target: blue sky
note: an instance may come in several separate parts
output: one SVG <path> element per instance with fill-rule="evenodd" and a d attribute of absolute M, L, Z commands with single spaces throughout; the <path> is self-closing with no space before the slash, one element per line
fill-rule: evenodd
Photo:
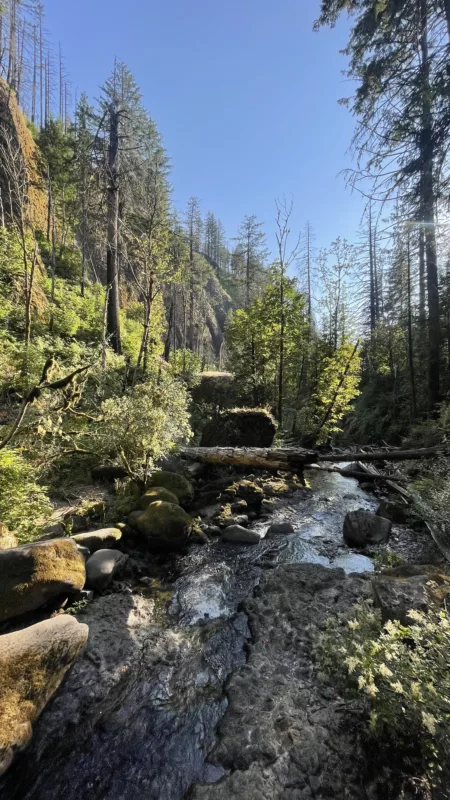
<path fill-rule="evenodd" d="M 352 162 L 348 151 L 354 123 L 350 113 L 336 103 L 350 88 L 342 74 L 346 60 L 339 52 L 347 40 L 348 24 L 345 20 L 335 29 L 313 33 L 312 28 L 320 0 L 126 0 L 76 0 L 45 0 L 47 28 L 54 44 L 61 42 L 69 76 L 78 93 L 85 89 L 91 98 L 98 95 L 98 87 L 111 71 L 115 55 L 128 64 L 142 90 L 144 101 L 160 129 L 173 166 L 174 203 L 182 211 L 190 194 L 199 196 L 204 211 L 211 210 L 222 220 L 231 239 L 244 215 L 255 213 L 265 224 L 270 246 L 274 245 L 274 198 L 294 195 L 293 229 L 302 226 L 308 218 L 315 230 L 316 246 L 325 246 L 338 235 L 354 240 L 362 209 L 360 197 L 349 193 L 339 172 Z"/>

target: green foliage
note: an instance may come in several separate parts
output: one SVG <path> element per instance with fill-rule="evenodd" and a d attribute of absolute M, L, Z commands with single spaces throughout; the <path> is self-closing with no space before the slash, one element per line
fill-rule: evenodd
<path fill-rule="evenodd" d="M 188 349 L 180 349 L 170 353 L 169 362 L 172 374 L 177 377 L 181 377 L 191 388 L 200 382 L 200 374 L 202 370 L 202 361 L 200 356 Z"/>
<path fill-rule="evenodd" d="M 35 470 L 25 459 L 18 450 L 6 448 L 0 451 L 0 519 L 18 538 L 22 542 L 30 541 L 35 537 L 39 529 L 39 520 L 42 525 L 51 513 L 51 506 L 44 487 L 37 485 L 35 478 Z"/>
<path fill-rule="evenodd" d="M 185 385 L 166 372 L 158 376 L 154 373 L 146 383 L 139 385 L 125 394 L 105 400 L 101 407 L 102 419 L 90 436 L 91 447 L 98 457 L 104 457 L 118 461 L 135 476 L 142 480 L 157 459 L 167 454 L 175 445 L 187 440 L 191 433 L 189 424 L 188 397 Z"/>
<path fill-rule="evenodd" d="M 331 434 L 340 430 L 338 423 L 351 409 L 353 400 L 358 396 L 361 364 L 359 352 L 354 350 L 354 344 L 344 341 L 332 354 L 323 360 L 316 391 L 313 396 L 316 423 L 320 428 L 318 443 L 326 441 Z"/>
<path fill-rule="evenodd" d="M 386 569 L 389 569 L 403 565 L 403 559 L 399 555 L 388 549 L 384 549 L 377 552 L 373 559 L 376 572 L 382 572 Z"/>
<path fill-rule="evenodd" d="M 334 617 L 329 620 L 325 631 L 317 644 L 316 653 L 320 668 L 335 681 L 346 696 L 360 698 L 367 713 L 369 734 L 386 750 L 394 746 L 397 755 L 404 757 L 403 767 L 407 767 L 407 758 L 419 773 L 418 777 L 434 786 L 444 787 L 450 776 L 449 750 L 450 746 L 450 674 L 448 668 L 450 657 L 450 621 L 446 612 L 431 610 L 427 616 L 414 610 L 409 612 L 410 623 L 405 626 L 394 620 L 382 625 L 380 612 L 365 604 L 354 608 L 354 618 Z"/>

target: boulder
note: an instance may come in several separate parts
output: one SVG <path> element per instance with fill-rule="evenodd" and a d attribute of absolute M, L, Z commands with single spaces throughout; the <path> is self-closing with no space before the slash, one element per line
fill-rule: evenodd
<path fill-rule="evenodd" d="M 344 523 L 343 535 L 346 542 L 349 546 L 362 549 L 368 545 L 381 544 L 388 540 L 392 524 L 390 521 L 382 517 L 377 516 L 371 512 L 363 509 L 348 512 L 345 518 Z"/>
<path fill-rule="evenodd" d="M 122 537 L 122 532 L 116 528 L 105 528 L 100 530 L 77 534 L 71 537 L 77 544 L 87 548 L 91 554 L 101 549 L 113 547 Z"/>
<path fill-rule="evenodd" d="M 223 446 L 228 447 L 271 447 L 276 433 L 276 423 L 271 414 L 266 409 L 251 409 L 245 408 L 225 411 L 218 415 L 208 422 L 203 431 L 201 439 L 200 446 L 205 447 Z"/>
<path fill-rule="evenodd" d="M 248 507 L 247 501 L 242 498 L 235 500 L 231 505 L 231 512 L 234 513 L 245 513 Z"/>
<path fill-rule="evenodd" d="M 90 589 L 97 591 L 102 591 L 108 586 L 114 576 L 124 565 L 128 559 L 128 555 L 124 554 L 119 551 L 110 549 L 101 549 L 90 556 L 86 563 L 86 586 Z"/>
<path fill-rule="evenodd" d="M 376 605 L 381 608 L 383 622 L 395 619 L 406 625 L 409 621 L 407 615 L 409 610 L 427 612 L 429 603 L 426 587 L 429 577 L 423 574 L 403 578 L 384 575 L 373 580 L 372 584 Z"/>
<path fill-rule="evenodd" d="M 60 539 L 20 546 L 0 552 L 0 622 L 38 608 L 43 605 L 50 599 L 61 594 L 73 593 L 83 588 L 86 579 L 85 560 L 72 539 Z"/>
<path fill-rule="evenodd" d="M 387 500 L 381 500 L 379 507 L 376 513 L 379 516 L 389 520 L 392 522 L 401 524 L 406 522 L 407 510 L 407 506 Z"/>
<path fill-rule="evenodd" d="M 260 542 L 264 538 L 263 534 L 256 531 L 247 529 L 237 524 L 225 528 L 222 532 L 222 540 L 233 543 L 256 544 Z"/>
<path fill-rule="evenodd" d="M 178 502 L 183 506 L 187 506 L 193 499 L 193 489 L 190 483 L 183 475 L 163 470 L 159 470 L 152 474 L 149 481 L 148 488 L 157 487 L 161 487 L 172 493 L 178 498 Z"/>
<path fill-rule="evenodd" d="M 137 531 L 138 530 L 137 521 L 142 514 L 142 510 L 135 510 L 128 515 L 127 521 L 128 525 L 133 531 Z"/>
<path fill-rule="evenodd" d="M 159 501 L 167 502 L 175 504 L 180 504 L 177 495 L 173 492 L 163 487 L 154 486 L 147 489 L 145 493 L 141 497 L 138 503 L 138 509 L 145 510 L 151 503 Z"/>
<path fill-rule="evenodd" d="M 5 524 L 0 522 L 0 550 L 6 550 L 12 548 L 17 547 L 19 543 L 15 535 L 9 531 Z"/>
<path fill-rule="evenodd" d="M 279 522 L 275 522 L 271 524 L 267 532 L 269 534 L 289 534 L 294 532 L 294 528 L 291 522 L 285 521 L 281 521 Z"/>
<path fill-rule="evenodd" d="M 177 550 L 187 542 L 193 527 L 193 520 L 179 505 L 162 501 L 158 501 L 153 503 L 135 519 L 135 524 L 140 533 L 145 537 L 150 549 L 157 551 L 164 551 Z"/>
<path fill-rule="evenodd" d="M 23 749 L 32 738 L 32 726 L 60 684 L 65 674 L 86 643 L 88 636 L 88 626 L 77 622 L 74 616 L 60 615 L 15 632 L 0 636 L 0 775 L 8 768 L 17 752 Z"/>

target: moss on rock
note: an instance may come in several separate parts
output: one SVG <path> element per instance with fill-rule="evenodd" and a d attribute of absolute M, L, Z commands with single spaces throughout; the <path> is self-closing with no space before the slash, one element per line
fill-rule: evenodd
<path fill-rule="evenodd" d="M 8 768 L 16 752 L 24 748 L 32 736 L 32 725 L 56 690 L 73 661 L 87 641 L 88 633 L 87 625 L 79 624 L 73 616 L 64 615 L 50 619 L 16 632 L 0 636 L 0 775 Z"/>
<path fill-rule="evenodd" d="M 71 593 L 82 589 L 86 579 L 85 562 L 74 541 L 70 539 L 57 539 L 9 549 L 0 552 L 0 621 L 31 611 L 43 605 L 51 598 L 63 593 Z"/>
<path fill-rule="evenodd" d="M 179 505 L 162 501 L 156 501 L 148 506 L 135 520 L 136 527 L 146 539 L 151 549 L 163 551 L 178 549 L 186 543 L 193 528 L 193 520 Z"/>
<path fill-rule="evenodd" d="M 176 495 L 180 504 L 184 506 L 188 505 L 193 500 L 193 488 L 187 479 L 180 474 L 162 470 L 158 470 L 152 474 L 149 481 L 149 489 L 154 487 L 163 488 Z"/>
<path fill-rule="evenodd" d="M 144 510 L 153 502 L 161 501 L 179 505 L 179 500 L 177 495 L 174 492 L 170 491 L 162 486 L 155 486 L 149 488 L 139 500 L 138 504 L 138 508 Z"/>

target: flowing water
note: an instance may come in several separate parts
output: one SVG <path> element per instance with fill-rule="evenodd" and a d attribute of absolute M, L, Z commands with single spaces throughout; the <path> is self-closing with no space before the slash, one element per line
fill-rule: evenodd
<path fill-rule="evenodd" d="M 0 785 L 0 798 L 13 800 L 181 800 L 194 782 L 216 782 L 225 772 L 208 763 L 208 754 L 214 745 L 216 728 L 227 707 L 226 681 L 231 672 L 244 664 L 250 635 L 245 614 L 238 610 L 241 601 L 251 596 L 264 570 L 282 564 L 311 562 L 344 569 L 348 573 L 374 570 L 371 558 L 352 551 L 344 544 L 342 535 L 345 513 L 356 508 L 376 509 L 375 497 L 363 492 L 355 480 L 341 475 L 310 470 L 307 474 L 310 487 L 277 504 L 272 518 L 254 526 L 265 531 L 273 520 L 290 520 L 296 532 L 288 535 L 271 535 L 255 546 L 230 544 L 216 541 L 204 546 L 194 545 L 171 566 L 175 578 L 159 597 L 137 586 L 96 599 L 78 619 L 89 624 L 90 636 L 86 653 L 77 661 L 35 728 L 32 744 L 16 761 Z"/>

